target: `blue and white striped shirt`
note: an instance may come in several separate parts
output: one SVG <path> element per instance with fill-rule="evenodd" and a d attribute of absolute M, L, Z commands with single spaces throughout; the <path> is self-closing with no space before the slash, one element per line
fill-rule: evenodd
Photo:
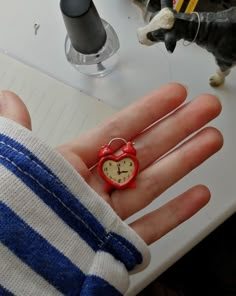
<path fill-rule="evenodd" d="M 77 172 L 56 152 L 34 136 L 30 131 L 7 119 L 0 118 L 0 252 L 0 295 L 20 295 L 24 296 L 61 295 L 123 295 L 129 287 L 129 271 L 133 273 L 146 267 L 150 259 L 149 249 L 139 236 L 121 220 L 106 202 L 102 199 L 91 189 Z"/>

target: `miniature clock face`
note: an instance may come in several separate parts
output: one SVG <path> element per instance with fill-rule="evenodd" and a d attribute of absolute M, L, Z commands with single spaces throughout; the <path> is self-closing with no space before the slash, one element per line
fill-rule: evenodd
<path fill-rule="evenodd" d="M 117 156 L 111 155 L 105 157 L 101 160 L 100 167 L 100 173 L 104 180 L 111 185 L 116 188 L 123 188 L 128 187 L 130 183 L 135 177 L 137 173 L 138 167 L 138 162 L 135 156 L 126 154 L 126 155 Z"/>
<path fill-rule="evenodd" d="M 112 160 L 108 160 L 104 162 L 102 168 L 103 172 L 107 177 L 109 179 L 116 183 L 121 184 L 126 183 L 133 177 L 135 168 L 134 165 L 134 161 L 130 158 L 127 157 L 117 162 Z"/>

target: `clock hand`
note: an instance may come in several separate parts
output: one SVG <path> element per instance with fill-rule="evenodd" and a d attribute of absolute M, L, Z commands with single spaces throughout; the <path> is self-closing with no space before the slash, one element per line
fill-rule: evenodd
<path fill-rule="evenodd" d="M 118 173 L 122 174 L 123 173 L 127 173 L 129 171 L 121 171 Z"/>
<path fill-rule="evenodd" d="M 121 165 L 117 164 L 118 171 L 117 172 L 120 176 L 121 171 L 120 173 L 120 166 Z"/>

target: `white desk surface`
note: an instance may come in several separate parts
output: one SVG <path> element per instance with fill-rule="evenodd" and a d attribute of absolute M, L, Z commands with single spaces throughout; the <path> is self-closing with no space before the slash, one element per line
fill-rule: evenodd
<path fill-rule="evenodd" d="M 162 44 L 151 47 L 140 46 L 136 37 L 136 29 L 144 24 L 140 12 L 130 0 L 93 0 L 101 16 L 111 23 L 119 36 L 121 47 L 119 51 L 119 58 L 120 62 L 116 70 L 106 78 L 90 78 L 79 73 L 66 61 L 64 53 L 64 43 L 66 32 L 59 7 L 59 1 L 13 0 L 0 0 L 0 49 L 20 60 L 29 64 L 68 84 L 104 101 L 115 108 L 119 109 L 129 104 L 148 92 L 166 83 L 173 81 L 178 81 L 188 86 L 189 92 L 188 100 L 201 93 L 209 92 L 217 95 L 221 100 L 223 107 L 223 112 L 212 124 L 222 131 L 225 141 L 224 149 L 169 190 L 142 212 L 145 212 L 158 206 L 194 185 L 200 183 L 208 185 L 212 193 L 212 198 L 209 204 L 195 216 L 151 246 L 152 258 L 151 264 L 146 271 L 131 277 L 131 286 L 127 295 L 135 295 L 227 218 L 236 211 L 236 191 L 236 163 L 235 153 L 236 141 L 236 118 L 235 114 L 236 108 L 236 73 L 234 69 L 223 87 L 216 89 L 211 88 L 208 84 L 208 79 L 215 71 L 216 67 L 213 57 L 204 50 L 194 45 L 184 47 L 180 41 L 173 55 L 168 54 Z M 34 23 L 41 25 L 36 36 L 34 33 Z"/>

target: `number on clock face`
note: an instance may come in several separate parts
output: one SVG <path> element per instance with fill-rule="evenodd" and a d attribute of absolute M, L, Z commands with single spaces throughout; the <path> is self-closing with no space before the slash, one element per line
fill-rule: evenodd
<path fill-rule="evenodd" d="M 107 160 L 104 162 L 102 168 L 103 172 L 106 176 L 108 178 L 112 181 L 119 184 L 127 183 L 133 176 L 134 169 L 135 169 L 134 165 L 134 161 L 130 158 L 126 157 L 119 161 Z"/>

